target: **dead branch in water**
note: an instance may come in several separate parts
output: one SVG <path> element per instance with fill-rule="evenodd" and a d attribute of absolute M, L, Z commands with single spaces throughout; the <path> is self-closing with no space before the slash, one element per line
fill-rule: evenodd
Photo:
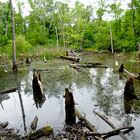
<path fill-rule="evenodd" d="M 73 68 L 73 67 L 77 67 L 77 68 L 81 67 L 86 68 L 109 68 L 106 66 L 104 66 L 100 63 L 84 63 L 82 64 L 69 64 L 69 66 Z"/>
<path fill-rule="evenodd" d="M 14 92 L 18 89 L 14 87 L 13 87 L 12 88 L 0 91 L 0 94 L 4 94 Z"/>
<path fill-rule="evenodd" d="M 108 138 L 112 136 L 119 135 L 120 131 L 124 134 L 125 134 L 135 129 L 133 128 L 135 127 L 124 127 L 116 129 L 115 129 L 111 131 L 103 133 L 87 132 L 86 131 L 85 135 L 89 136 L 102 135 L 104 139 Z"/>
<path fill-rule="evenodd" d="M 109 125 L 114 129 L 117 129 L 115 125 L 109 120 L 108 116 L 104 115 L 106 114 L 103 115 L 99 113 L 94 111 L 94 113 L 100 117 L 102 119 Z M 124 140 L 128 140 L 127 137 L 125 137 L 123 133 L 120 131 L 119 132 L 120 137 Z"/>
<path fill-rule="evenodd" d="M 89 130 L 93 132 L 98 133 L 98 132 L 94 125 L 93 125 L 83 116 L 82 116 L 78 110 L 75 110 L 75 114 L 78 118 L 79 120 L 83 122 L 84 126 L 88 128 Z M 98 135 L 94 136 L 94 138 L 98 140 L 103 140 L 102 136 Z"/>

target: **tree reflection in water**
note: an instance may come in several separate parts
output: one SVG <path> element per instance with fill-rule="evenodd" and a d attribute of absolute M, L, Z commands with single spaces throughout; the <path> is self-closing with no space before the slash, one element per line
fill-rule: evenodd
<path fill-rule="evenodd" d="M 6 100 L 10 99 L 9 95 L 7 94 L 0 94 L 0 104 L 2 109 L 4 110 L 4 107 L 2 103 L 5 99 Z"/>

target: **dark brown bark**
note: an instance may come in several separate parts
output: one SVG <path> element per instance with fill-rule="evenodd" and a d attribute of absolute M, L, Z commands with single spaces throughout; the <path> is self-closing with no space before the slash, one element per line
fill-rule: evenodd
<path fill-rule="evenodd" d="M 121 72 L 125 71 L 124 70 L 124 64 L 121 64 L 118 71 Z"/>
<path fill-rule="evenodd" d="M 132 99 L 136 99 L 137 97 L 135 94 L 134 86 L 134 82 L 133 77 L 129 77 L 129 78 L 126 82 L 124 90 L 124 100 Z"/>

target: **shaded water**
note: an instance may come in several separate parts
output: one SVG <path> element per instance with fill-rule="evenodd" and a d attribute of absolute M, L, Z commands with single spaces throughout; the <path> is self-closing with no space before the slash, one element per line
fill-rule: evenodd
<path fill-rule="evenodd" d="M 126 60 L 131 60 L 129 56 L 112 56 L 105 54 L 93 54 L 95 55 L 83 56 L 82 59 L 83 62 L 101 62 L 105 65 L 110 66 L 106 69 L 102 68 L 96 68 L 84 69 L 84 67 L 80 73 L 73 69 L 70 69 L 68 65 L 71 62 L 60 60 L 54 60 L 48 61 L 48 64 L 44 64 L 43 62 L 32 64 L 29 68 L 49 68 L 49 71 L 41 71 L 41 74 L 44 92 L 46 97 L 45 101 L 40 108 L 37 108 L 33 97 L 32 84 L 32 76 L 33 74 L 31 70 L 26 71 L 24 70 L 19 72 L 19 74 L 15 76 L 9 73 L 2 73 L 0 79 L 0 89 L 4 89 L 6 87 L 10 87 L 18 85 L 20 88 L 20 93 L 16 92 L 8 94 L 0 95 L 0 121 L 9 121 L 10 125 L 11 126 L 17 129 L 19 129 L 21 134 L 24 134 L 25 132 L 30 130 L 30 125 L 36 115 L 38 116 L 38 128 L 48 125 L 52 126 L 56 131 L 62 130 L 64 126 L 65 122 L 65 109 L 64 101 L 63 97 L 65 88 L 70 86 L 73 93 L 76 104 L 76 108 L 82 113 L 86 114 L 87 119 L 91 121 L 97 128 L 101 132 L 106 132 L 112 129 L 97 116 L 93 112 L 94 109 L 98 112 L 105 112 L 111 119 L 114 124 L 119 127 L 123 125 L 131 125 L 135 127 L 135 130 L 125 135 L 131 140 L 139 140 L 140 138 L 139 128 L 140 122 L 140 113 L 126 114 L 125 112 L 123 96 L 123 93 L 126 80 L 120 79 L 117 70 L 119 65 Z M 134 101 L 133 109 L 136 111 L 139 110 L 140 112 L 140 101 Z M 127 64 L 130 70 L 134 66 L 139 67 L 139 64 L 134 64 L 128 61 Z M 140 83 L 138 81 L 135 86 L 138 93 L 140 91 L 139 88 Z M 121 139 L 118 135 L 109 139 L 116 140 Z M 135 73 L 139 70 L 135 68 Z"/>

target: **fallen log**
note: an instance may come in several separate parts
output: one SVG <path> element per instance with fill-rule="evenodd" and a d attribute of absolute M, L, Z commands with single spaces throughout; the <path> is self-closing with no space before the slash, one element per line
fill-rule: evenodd
<path fill-rule="evenodd" d="M 61 59 L 64 59 L 76 62 L 79 62 L 80 60 L 80 58 L 79 57 L 67 56 L 60 56 Z"/>
<path fill-rule="evenodd" d="M 75 110 L 75 114 L 78 118 L 79 120 L 83 122 L 84 126 L 88 128 L 89 130 L 93 132 L 98 133 L 98 132 L 95 126 L 90 123 L 84 116 L 82 116 L 78 110 Z M 94 136 L 94 138 L 98 140 L 103 140 L 102 136 L 98 135 Z"/>
<path fill-rule="evenodd" d="M 91 133 L 87 132 L 86 131 L 85 135 L 90 136 L 98 135 L 102 135 L 104 139 L 108 138 L 112 136 L 119 135 L 120 131 L 124 134 L 125 134 L 135 129 L 133 128 L 135 127 L 121 127 L 123 128 L 119 128 L 108 132 L 102 133 L 101 133 L 89 132 Z M 122 132 L 122 130 L 123 130 L 123 131 Z"/>
<path fill-rule="evenodd" d="M 12 88 L 0 91 L 0 94 L 4 94 L 14 92 L 18 89 L 14 87 L 13 87 Z"/>
<path fill-rule="evenodd" d="M 82 64 L 69 64 L 70 67 L 75 67 L 80 68 L 78 67 L 89 68 L 109 68 L 106 66 L 104 66 L 100 63 L 84 63 Z"/>
<path fill-rule="evenodd" d="M 103 115 L 99 114 L 99 113 L 94 111 L 94 113 L 100 117 L 102 119 L 109 125 L 114 129 L 117 129 L 115 125 L 109 120 L 108 116 L 104 115 L 106 114 Z M 128 140 L 126 136 L 120 131 L 119 132 L 120 137 L 124 140 Z"/>

